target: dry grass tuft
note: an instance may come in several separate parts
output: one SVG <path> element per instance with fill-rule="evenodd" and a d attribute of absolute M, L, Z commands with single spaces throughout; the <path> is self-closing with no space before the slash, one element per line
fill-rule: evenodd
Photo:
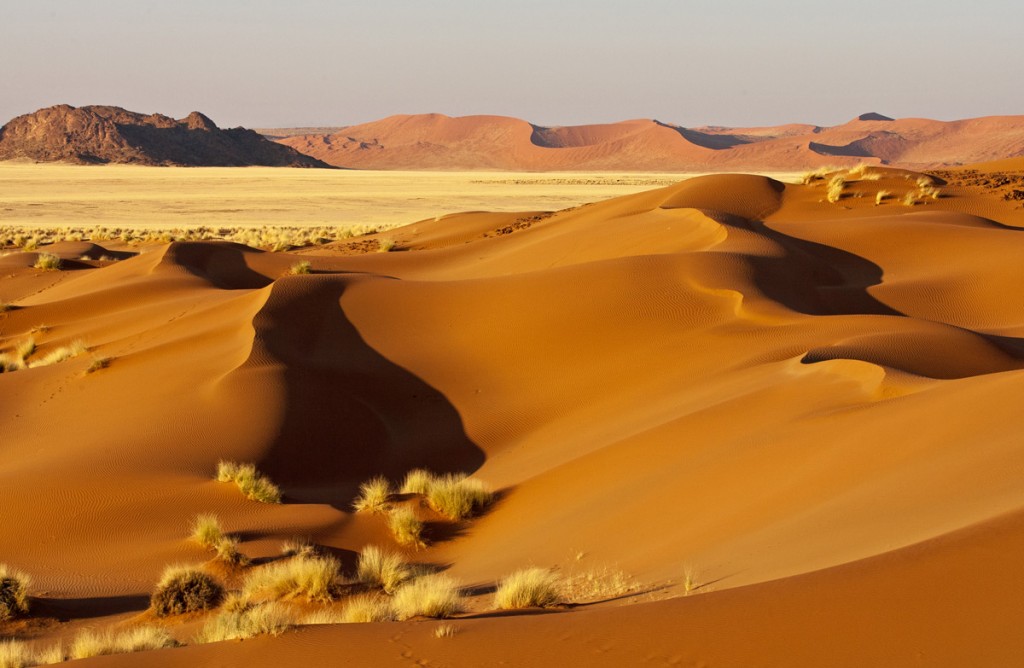
<path fill-rule="evenodd" d="M 178 646 L 178 644 L 165 629 L 154 627 L 139 627 L 128 631 L 99 633 L 91 631 L 83 631 L 75 638 L 70 649 L 69 658 L 74 659 L 81 659 L 104 655 L 130 653 Z"/>
<path fill-rule="evenodd" d="M 284 542 L 281 546 L 281 554 L 285 557 L 295 557 L 306 558 L 315 556 L 317 553 L 317 547 L 307 539 L 294 538 Z"/>
<path fill-rule="evenodd" d="M 304 616 L 297 623 L 303 625 L 331 625 L 345 623 L 344 615 L 339 611 L 334 608 L 328 608 L 315 611 Z"/>
<path fill-rule="evenodd" d="M 911 190 L 910 192 L 906 193 L 902 200 L 902 205 L 913 207 L 918 203 L 917 198 L 917 194 Z"/>
<path fill-rule="evenodd" d="M 392 593 L 403 583 L 413 577 L 413 570 L 401 555 L 372 545 L 364 548 L 359 555 L 357 570 L 357 578 L 359 582 L 370 585 L 382 587 L 387 593 Z"/>
<path fill-rule="evenodd" d="M 846 180 L 842 175 L 836 175 L 829 181 L 826 198 L 829 203 L 836 203 L 841 199 L 845 188 Z"/>
<path fill-rule="evenodd" d="M 249 564 L 249 558 L 240 552 L 238 548 L 239 542 L 238 538 L 225 536 L 218 541 L 213 548 L 216 553 L 216 558 L 225 563 L 235 566 L 243 566 Z"/>
<path fill-rule="evenodd" d="M 407 547 L 422 548 L 427 545 L 422 538 L 423 524 L 416 515 L 413 509 L 406 506 L 401 506 L 391 510 L 388 515 L 388 525 L 396 541 L 401 545 Z"/>
<path fill-rule="evenodd" d="M 388 501 L 392 493 L 391 483 L 382 475 L 360 484 L 360 495 L 353 503 L 354 509 L 358 512 L 371 512 L 378 513 L 385 512 L 388 508 Z"/>
<path fill-rule="evenodd" d="M 86 373 L 89 374 L 108 368 L 110 365 L 112 360 L 108 357 L 94 357 L 94 358 L 89 367 L 87 368 Z"/>
<path fill-rule="evenodd" d="M 434 632 L 434 637 L 438 639 L 452 637 L 457 633 L 457 629 L 451 624 L 442 623 L 435 627 Z"/>
<path fill-rule="evenodd" d="M 576 603 L 616 598 L 636 590 L 637 586 L 631 577 L 623 571 L 605 567 L 605 568 L 587 570 L 570 574 L 563 579 L 561 589 L 567 601 Z"/>
<path fill-rule="evenodd" d="M 418 494 L 425 495 L 427 494 L 434 479 L 434 475 L 429 471 L 422 469 L 415 469 L 408 472 L 401 486 L 400 491 L 403 494 Z"/>
<path fill-rule="evenodd" d="M 36 261 L 33 266 L 38 269 L 45 270 L 59 270 L 62 265 L 62 261 L 59 256 L 49 253 L 39 253 Z"/>
<path fill-rule="evenodd" d="M 33 368 L 49 366 L 58 363 L 77 357 L 88 351 L 88 348 L 84 342 L 79 339 L 66 346 L 63 346 L 53 350 L 49 353 L 41 358 L 30 363 L 28 367 Z"/>
<path fill-rule="evenodd" d="M 213 514 L 201 514 L 196 517 L 193 523 L 192 539 L 200 545 L 208 549 L 216 549 L 217 545 L 224 537 L 218 517 Z"/>
<path fill-rule="evenodd" d="M 341 619 L 343 623 L 367 623 L 393 621 L 396 615 L 392 602 L 387 598 L 376 596 L 364 596 L 350 599 L 344 608 Z"/>
<path fill-rule="evenodd" d="M 518 609 L 530 607 L 546 607 L 554 605 L 560 602 L 562 598 L 561 584 L 558 577 L 549 570 L 540 568 L 529 568 L 512 573 L 501 580 L 495 593 L 494 600 L 494 607 L 498 609 Z"/>
<path fill-rule="evenodd" d="M 64 658 L 63 648 L 59 644 L 40 650 L 32 648 L 28 643 L 14 640 L 0 641 L 0 668 L 27 668 L 42 665 L 50 665 L 63 662 Z"/>
<path fill-rule="evenodd" d="M 198 568 L 185 566 L 171 566 L 165 570 L 151 598 L 151 604 L 157 617 L 161 617 L 205 610 L 216 607 L 224 597 L 224 588 L 215 578 Z"/>
<path fill-rule="evenodd" d="M 464 519 L 481 510 L 492 502 L 494 496 L 493 492 L 481 481 L 470 478 L 463 474 L 447 475 L 433 478 L 426 496 L 427 502 L 434 510 L 447 517 L 456 521 Z"/>
<path fill-rule="evenodd" d="M 241 464 L 231 461 L 220 460 L 215 477 L 219 482 L 234 482 L 245 496 L 252 500 L 264 503 L 281 503 L 281 493 L 279 487 L 273 483 L 265 476 L 257 471 L 254 464 Z"/>
<path fill-rule="evenodd" d="M 311 262 L 303 260 L 290 266 L 289 273 L 292 275 L 301 275 L 310 274 L 312 270 Z"/>
<path fill-rule="evenodd" d="M 404 620 L 419 616 L 435 618 L 447 618 L 463 610 L 463 597 L 456 581 L 445 575 L 433 575 L 416 579 L 401 586 L 394 594 L 393 603 L 397 619 Z"/>
<path fill-rule="evenodd" d="M 31 583 L 31 577 L 4 564 L 0 564 L 0 621 L 4 621 L 29 613 L 28 589 Z"/>
<path fill-rule="evenodd" d="M 273 602 L 266 602 L 256 605 L 246 605 L 223 611 L 206 622 L 194 639 L 195 643 L 202 644 L 229 640 L 250 638 L 260 635 L 278 635 L 295 624 L 293 616 L 283 605 Z"/>
<path fill-rule="evenodd" d="M 257 596 L 265 596 L 275 598 L 295 598 L 302 597 L 308 600 L 325 602 L 333 599 L 341 576 L 339 561 L 332 556 L 312 556 L 314 557 L 294 558 L 269 564 L 253 571 L 246 580 L 243 587 L 243 595 L 250 599 Z"/>
<path fill-rule="evenodd" d="M 891 192 L 887 190 L 880 190 L 876 193 L 875 204 L 878 205 L 882 204 L 887 198 L 891 196 Z"/>
<path fill-rule="evenodd" d="M 384 253 L 392 251 L 396 246 L 395 240 L 388 238 L 379 238 L 378 241 L 378 252 L 382 252 Z"/>

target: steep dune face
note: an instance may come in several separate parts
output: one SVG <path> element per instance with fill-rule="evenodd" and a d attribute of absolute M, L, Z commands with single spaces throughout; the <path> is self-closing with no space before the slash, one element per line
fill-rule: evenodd
<path fill-rule="evenodd" d="M 901 205 L 904 194 L 918 192 L 917 174 L 893 170 L 848 174 L 842 199 L 827 202 L 825 181 L 791 186 L 762 176 L 716 175 L 553 214 L 457 214 L 391 231 L 398 252 L 349 255 L 341 243 L 307 254 L 314 273 L 286 276 L 295 256 L 214 242 L 169 245 L 99 268 L 86 259 L 64 272 L 42 272 L 8 255 L 0 300 L 17 305 L 0 315 L 0 352 L 9 352 L 38 325 L 39 354 L 79 336 L 111 365 L 87 374 L 88 357 L 0 375 L 4 435 L 0 501 L 16 520 L 0 537 L 3 558 L 33 572 L 55 604 L 72 599 L 92 613 L 115 600 L 135 612 L 165 562 L 206 558 L 183 538 L 193 514 L 213 511 L 243 536 L 242 550 L 271 560 L 281 539 L 307 534 L 346 560 L 368 543 L 391 544 L 380 517 L 352 514 L 349 504 L 360 481 L 381 473 L 395 480 L 412 467 L 474 472 L 501 491 L 495 506 L 410 557 L 439 565 L 479 593 L 516 567 L 535 565 L 563 570 L 621 568 L 640 588 L 622 598 L 548 615 L 502 616 L 460 621 L 460 634 L 431 649 L 422 622 L 319 628 L 278 639 L 162 653 L 152 665 L 244 659 L 263 666 L 343 643 L 355 662 L 378 663 L 398 652 L 386 640 L 400 633 L 410 651 L 457 666 L 507 660 L 516 665 L 623 665 L 645 655 L 739 666 L 783 655 L 790 665 L 866 665 L 879 659 L 878 642 L 892 658 L 927 651 L 933 665 L 958 665 L 961 646 L 984 646 L 996 663 L 1021 651 L 1016 636 L 999 640 L 1022 592 L 1012 564 L 1024 556 L 1020 391 L 1024 376 L 1024 323 L 1015 273 L 1023 243 L 1024 212 L 1000 194 L 1009 177 L 1004 163 L 997 174 L 983 167 L 945 174 L 942 196 Z M 285 489 L 284 506 L 255 505 L 209 478 L 219 458 L 253 460 Z M 470 616 L 485 611 L 486 594 L 477 594 Z M 953 610 L 967 611 L 965 622 L 949 629 Z M 971 575 L 973 587 L 942 582 Z M 546 651 L 519 653 L 532 640 Z"/>
<path fill-rule="evenodd" d="M 66 105 L 59 105 L 15 118 L 0 129 L 0 160 L 27 159 L 42 162 L 66 162 L 82 164 L 122 163 L 152 165 L 215 166 L 271 166 L 326 167 L 323 163 L 265 139 L 253 131 L 240 128 L 222 130 L 202 113 L 194 112 L 179 121 L 159 114 L 144 115 L 109 106 L 86 106 L 77 108 Z"/>
<path fill-rule="evenodd" d="M 277 138 L 280 142 L 336 166 L 371 169 L 626 170 L 712 171 L 743 170 L 794 170 L 835 164 L 850 165 L 863 161 L 923 168 L 1024 155 L 1024 117 L 1004 116 L 945 122 L 922 119 L 893 119 L 870 112 L 840 126 L 825 128 L 796 124 L 765 128 L 685 128 L 649 120 L 634 120 L 611 124 L 564 127 L 536 127 L 518 119 L 495 116 L 449 117 L 437 114 L 396 116 L 326 134 L 308 134 Z"/>

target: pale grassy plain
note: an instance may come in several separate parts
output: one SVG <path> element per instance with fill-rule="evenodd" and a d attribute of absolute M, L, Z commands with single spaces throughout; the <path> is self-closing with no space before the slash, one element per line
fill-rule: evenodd
<path fill-rule="evenodd" d="M 0 226 L 43 228 L 57 227 L 164 228 L 263 226 L 365 226 L 392 227 L 456 212 L 556 210 L 676 183 L 695 174 L 639 173 L 539 173 L 362 171 L 274 168 L 175 168 L 116 165 L 86 166 L 0 162 Z"/>
<path fill-rule="evenodd" d="M 685 175 L 514 174 L 469 172 L 397 172 L 262 168 L 168 168 L 129 166 L 83 166 L 0 163 L 0 225 L 31 227 L 88 226 L 126 227 L 257 226 L 267 225 L 322 226 L 362 225 L 393 226 L 460 211 L 479 210 L 499 211 L 556 210 L 596 200 L 632 193 L 681 180 Z"/>

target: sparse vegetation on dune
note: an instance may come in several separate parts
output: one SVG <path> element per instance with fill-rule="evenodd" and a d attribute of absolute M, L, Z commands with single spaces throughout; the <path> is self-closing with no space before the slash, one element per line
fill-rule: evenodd
<path fill-rule="evenodd" d="M 432 478 L 425 498 L 432 509 L 453 520 L 462 520 L 480 511 L 493 501 L 494 494 L 485 483 L 462 474 L 450 474 Z"/>
<path fill-rule="evenodd" d="M 360 495 L 353 503 L 354 509 L 358 512 L 370 512 L 381 513 L 387 510 L 392 490 L 390 482 L 382 475 L 360 484 Z"/>
<path fill-rule="evenodd" d="M 51 351 L 41 358 L 28 364 L 29 368 L 45 367 L 77 357 L 88 351 L 88 348 L 84 342 L 79 339 L 66 346 L 62 346 Z"/>
<path fill-rule="evenodd" d="M 222 460 L 218 464 L 215 479 L 221 482 L 234 482 L 245 496 L 249 499 L 264 503 L 281 503 L 281 493 L 279 487 L 273 483 L 265 476 L 257 471 L 254 464 L 241 464 L 231 461 Z"/>
<path fill-rule="evenodd" d="M 415 511 L 407 506 L 399 506 L 390 511 L 387 518 L 388 526 L 397 542 L 403 546 L 419 549 L 427 546 L 422 537 L 423 523 L 416 515 Z"/>
<path fill-rule="evenodd" d="M 59 645 L 53 645 L 44 649 L 37 649 L 25 642 L 14 640 L 1 640 L 0 645 L 0 668 L 27 668 L 42 665 L 50 665 L 63 662 L 64 658 L 63 648 Z"/>
<path fill-rule="evenodd" d="M 243 595 L 250 600 L 257 597 L 276 598 L 303 598 L 310 601 L 329 601 L 334 598 L 341 576 L 339 561 L 332 556 L 313 556 L 302 558 L 294 558 L 269 564 L 253 570 L 248 576 L 243 586 Z"/>
<path fill-rule="evenodd" d="M 434 628 L 434 637 L 440 639 L 454 636 L 457 631 L 453 625 L 445 623 L 446 624 L 440 624 Z"/>
<path fill-rule="evenodd" d="M 192 539 L 202 546 L 214 550 L 216 546 L 224 537 L 219 520 L 215 514 L 201 514 L 196 517 L 193 523 Z"/>
<path fill-rule="evenodd" d="M 559 578 L 549 570 L 540 568 L 529 568 L 512 573 L 502 579 L 497 588 L 494 598 L 494 607 L 500 609 L 518 609 L 530 607 L 547 607 L 561 602 L 562 593 Z"/>
<path fill-rule="evenodd" d="M 0 621 L 4 621 L 27 614 L 29 610 L 28 590 L 32 579 L 27 575 L 4 564 L 0 564 Z"/>
<path fill-rule="evenodd" d="M 392 621 L 397 617 L 391 600 L 381 596 L 360 596 L 348 600 L 343 610 L 341 620 L 345 623 L 366 623 Z"/>
<path fill-rule="evenodd" d="M 282 556 L 287 557 L 297 556 L 302 558 L 311 557 L 317 554 L 317 547 L 307 539 L 291 539 L 282 543 L 281 550 Z"/>
<path fill-rule="evenodd" d="M 111 363 L 111 358 L 105 357 L 94 357 L 90 365 L 86 370 L 87 375 L 109 367 Z"/>
<path fill-rule="evenodd" d="M 229 640 L 250 638 L 260 635 L 278 635 L 295 624 L 294 617 L 287 608 L 276 602 L 264 602 L 257 604 L 251 604 L 236 606 L 232 609 L 222 611 L 207 621 L 193 641 L 200 644 Z"/>
<path fill-rule="evenodd" d="M 422 469 L 414 469 L 407 473 L 400 489 L 401 494 L 417 494 L 426 495 L 434 478 L 433 474 L 426 470 Z"/>
<path fill-rule="evenodd" d="M 394 239 L 388 238 L 379 238 L 378 241 L 378 252 L 390 252 L 396 247 L 396 243 Z"/>
<path fill-rule="evenodd" d="M 387 593 L 392 593 L 403 583 L 411 578 L 413 574 L 412 569 L 402 556 L 396 553 L 372 545 L 364 548 L 360 553 L 357 566 L 357 578 L 360 582 L 373 586 L 381 586 Z"/>
<path fill-rule="evenodd" d="M 826 198 L 828 202 L 833 203 L 837 202 L 842 198 L 846 183 L 845 177 L 841 175 L 836 175 L 829 181 L 828 185 Z"/>
<path fill-rule="evenodd" d="M 161 617 L 205 610 L 216 607 L 224 597 L 224 589 L 220 582 L 212 576 L 198 568 L 186 566 L 171 566 L 166 569 L 151 597 L 151 605 L 156 615 Z"/>
<path fill-rule="evenodd" d="M 404 620 L 419 616 L 437 618 L 449 617 L 463 610 L 463 598 L 458 583 L 450 577 L 443 575 L 432 575 L 413 580 L 401 586 L 395 593 L 392 600 L 397 620 Z"/>
<path fill-rule="evenodd" d="M 879 205 L 891 196 L 891 192 L 887 190 L 880 190 L 876 193 L 875 204 Z"/>
<path fill-rule="evenodd" d="M 105 655 L 128 653 L 172 647 L 179 645 L 166 630 L 156 627 L 148 626 L 122 631 L 111 631 L 105 632 L 83 631 L 76 637 L 71 646 L 69 654 L 71 659 L 81 659 Z"/>
<path fill-rule="evenodd" d="M 310 274 L 312 270 L 312 266 L 310 262 L 304 260 L 291 265 L 289 272 L 292 275 L 301 275 Z"/>
<path fill-rule="evenodd" d="M 38 269 L 50 271 L 53 270 L 59 270 L 62 265 L 62 261 L 60 257 L 54 254 L 44 252 L 39 254 L 36 261 L 33 266 Z"/>
<path fill-rule="evenodd" d="M 560 579 L 559 587 L 566 601 L 575 603 L 607 599 L 622 596 L 636 589 L 636 585 L 632 578 L 623 571 L 607 567 L 590 569 L 570 573 Z"/>
<path fill-rule="evenodd" d="M 916 192 L 910 191 L 903 196 L 902 203 L 903 205 L 913 207 L 918 203 L 918 198 Z"/>

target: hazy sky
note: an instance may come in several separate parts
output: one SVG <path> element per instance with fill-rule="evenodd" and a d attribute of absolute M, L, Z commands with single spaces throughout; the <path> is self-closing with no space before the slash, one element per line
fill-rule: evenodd
<path fill-rule="evenodd" d="M 1024 113 L 1023 1 L 1017 0 L 848 0 L 744 0 L 373 0 L 362 2 L 315 0 L 4 0 L 0 15 L 0 122 L 51 104 L 110 104 L 180 117 L 200 109 L 222 126 L 349 125 L 398 113 L 495 114 L 517 116 L 539 124 L 560 125 L 649 118 L 685 125 L 762 125 L 790 122 L 837 124 L 865 111 L 948 120 L 983 115 Z"/>

